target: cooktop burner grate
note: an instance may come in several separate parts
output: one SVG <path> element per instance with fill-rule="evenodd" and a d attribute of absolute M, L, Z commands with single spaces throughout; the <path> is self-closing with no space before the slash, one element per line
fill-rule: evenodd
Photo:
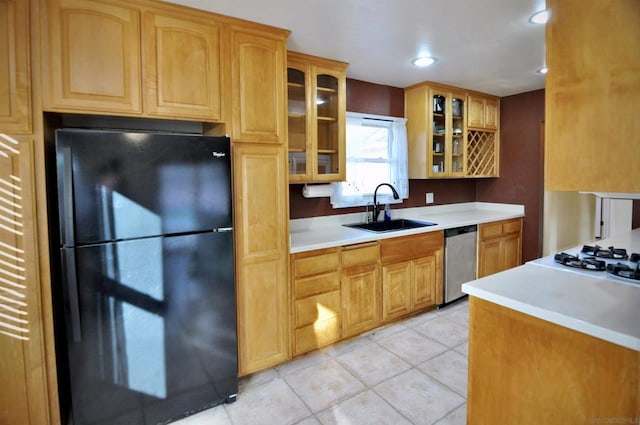
<path fill-rule="evenodd" d="M 628 258 L 627 250 L 623 248 L 616 248 L 612 247 L 604 248 L 597 245 L 592 246 L 584 245 L 581 252 L 583 254 L 599 258 L 611 259 L 620 260 L 624 260 Z"/>
<path fill-rule="evenodd" d="M 606 261 L 598 260 L 592 257 L 584 258 L 580 258 L 576 256 L 563 252 L 555 255 L 554 258 L 555 262 L 569 267 L 577 268 L 596 271 L 604 271 L 606 268 Z"/>
<path fill-rule="evenodd" d="M 618 263 L 616 264 L 611 264 L 607 265 L 606 269 L 607 273 L 611 274 L 618 277 L 635 281 L 640 282 L 640 263 L 636 264 L 635 268 L 623 263 Z"/>

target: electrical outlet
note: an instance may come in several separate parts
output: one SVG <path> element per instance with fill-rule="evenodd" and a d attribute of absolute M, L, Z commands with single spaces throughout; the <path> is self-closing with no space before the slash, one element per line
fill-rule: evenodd
<path fill-rule="evenodd" d="M 434 193 L 426 193 L 426 204 L 430 204 L 434 203 Z"/>

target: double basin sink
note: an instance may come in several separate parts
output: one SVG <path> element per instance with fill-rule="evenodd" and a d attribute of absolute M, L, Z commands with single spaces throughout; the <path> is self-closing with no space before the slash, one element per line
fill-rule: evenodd
<path fill-rule="evenodd" d="M 408 219 L 396 219 L 389 221 L 381 221 L 364 223 L 348 224 L 343 226 L 377 233 L 386 232 L 398 231 L 417 228 L 433 226 L 437 223 L 412 220 Z"/>

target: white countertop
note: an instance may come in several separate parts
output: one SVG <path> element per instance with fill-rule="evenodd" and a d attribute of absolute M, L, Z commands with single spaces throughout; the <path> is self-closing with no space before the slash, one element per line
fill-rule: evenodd
<path fill-rule="evenodd" d="M 543 262 L 537 261 L 462 285 L 463 292 L 508 308 L 635 350 L 640 351 L 640 285 L 619 282 L 614 279 L 603 278 L 602 274 L 595 276 L 578 274 L 573 271 L 545 266 Z M 626 248 L 628 253 L 640 252 L 640 228 L 624 234 L 591 243 L 606 247 Z M 564 252 L 577 253 L 578 247 Z"/>
<path fill-rule="evenodd" d="M 392 218 L 397 219 L 401 218 L 438 223 L 434 226 L 381 233 L 370 232 L 343 226 L 343 224 L 351 224 L 365 222 L 364 207 L 362 213 L 346 214 L 290 220 L 290 253 L 298 253 L 318 249 L 362 243 L 381 239 L 435 231 L 462 226 L 516 218 L 524 216 L 524 207 L 520 205 L 473 202 L 455 204 L 399 209 L 392 209 Z"/>

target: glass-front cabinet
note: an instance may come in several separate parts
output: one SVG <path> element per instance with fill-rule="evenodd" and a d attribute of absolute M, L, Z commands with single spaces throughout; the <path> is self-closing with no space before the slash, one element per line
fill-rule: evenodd
<path fill-rule="evenodd" d="M 460 177 L 465 175 L 465 136 L 466 132 L 464 114 L 465 116 L 465 95 L 433 88 L 429 90 L 428 115 L 430 119 L 430 128 L 427 132 L 429 141 L 428 145 L 427 172 L 428 177 Z"/>
<path fill-rule="evenodd" d="M 288 137 L 289 181 L 293 183 L 304 183 L 342 181 L 345 177 L 345 124 L 346 102 L 346 70 L 347 64 L 289 51 L 287 64 L 288 92 Z"/>

